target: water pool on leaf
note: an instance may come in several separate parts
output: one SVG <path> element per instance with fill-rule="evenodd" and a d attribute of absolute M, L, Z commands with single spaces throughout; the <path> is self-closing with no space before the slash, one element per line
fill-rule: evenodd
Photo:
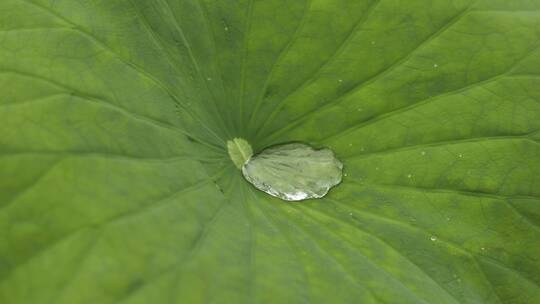
<path fill-rule="evenodd" d="M 252 151 L 246 140 L 236 138 L 228 142 L 229 154 L 232 160 L 237 166 L 241 163 L 241 171 L 246 180 L 258 189 L 271 195 L 287 201 L 298 201 L 308 199 L 324 197 L 330 189 L 341 182 L 343 165 L 335 156 L 333 152 L 327 148 L 316 150 L 308 145 L 301 143 L 291 143 L 271 147 L 254 156 L 245 151 Z"/>

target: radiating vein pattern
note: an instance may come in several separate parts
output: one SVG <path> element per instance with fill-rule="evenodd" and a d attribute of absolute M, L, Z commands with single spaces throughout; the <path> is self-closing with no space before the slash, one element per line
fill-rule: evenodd
<path fill-rule="evenodd" d="M 57 304 L 235 303 L 500 304 L 540 304 L 540 13 L 540 0 L 456 0 L 450 1 L 402 0 L 116 0 L 1 0 L 0 15 L 0 304 L 52 303 Z M 296 142 L 332 149 L 343 163 L 343 182 L 321 199 L 289 204 L 259 191 L 246 182 L 227 156 L 226 141 L 238 137 L 247 139 L 256 154 L 273 145 Z"/>

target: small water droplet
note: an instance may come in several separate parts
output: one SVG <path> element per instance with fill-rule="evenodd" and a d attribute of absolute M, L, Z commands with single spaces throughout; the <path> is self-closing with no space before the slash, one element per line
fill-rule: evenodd
<path fill-rule="evenodd" d="M 446 221 L 450 221 L 452 219 L 450 217 L 446 217 Z"/>
<path fill-rule="evenodd" d="M 360 112 L 364 110 L 362 108 L 358 108 L 358 109 L 356 110 Z"/>
<path fill-rule="evenodd" d="M 374 169 L 378 171 L 379 169 L 379 167 L 377 167 Z"/>
<path fill-rule="evenodd" d="M 437 241 L 437 237 L 433 235 L 430 237 L 431 242 L 432 241 Z"/>
<path fill-rule="evenodd" d="M 371 41 L 371 44 L 374 45 L 375 45 L 375 41 Z"/>
<path fill-rule="evenodd" d="M 341 79 L 339 79 L 338 82 L 342 83 L 344 81 Z"/>
<path fill-rule="evenodd" d="M 345 177 L 349 175 L 346 173 L 343 174 Z"/>
<path fill-rule="evenodd" d="M 485 247 L 481 247 L 481 250 L 484 251 L 485 249 Z"/>
<path fill-rule="evenodd" d="M 349 143 L 349 147 L 352 147 L 354 145 L 351 143 Z"/>
<path fill-rule="evenodd" d="M 229 31 L 229 30 L 228 26 L 225 26 L 224 29 L 225 31 Z"/>
<path fill-rule="evenodd" d="M 232 161 L 238 169 L 241 169 L 244 164 L 247 163 L 253 154 L 252 146 L 245 140 L 241 138 L 235 138 L 228 141 L 227 144 L 228 153 Z"/>
<path fill-rule="evenodd" d="M 421 151 L 421 155 L 426 155 L 426 152 L 425 151 Z"/>
<path fill-rule="evenodd" d="M 463 157 L 463 154 L 459 154 L 458 157 L 461 158 Z"/>
<path fill-rule="evenodd" d="M 352 211 L 351 213 L 349 213 L 350 216 L 354 216 L 353 215 Z"/>
<path fill-rule="evenodd" d="M 438 64 L 436 62 L 433 66 L 434 68 L 438 68 Z"/>
<path fill-rule="evenodd" d="M 412 174 L 408 174 L 407 177 L 408 178 L 412 178 Z"/>
<path fill-rule="evenodd" d="M 213 79 L 211 77 L 207 77 L 207 80 L 210 81 Z"/>

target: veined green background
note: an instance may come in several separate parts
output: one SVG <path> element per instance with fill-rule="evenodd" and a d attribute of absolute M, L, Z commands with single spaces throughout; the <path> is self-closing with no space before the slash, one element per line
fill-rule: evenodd
<path fill-rule="evenodd" d="M 153 0 L 0 0 L 0 304 L 157 303 L 370 303 L 405 304 L 540 303 L 540 0 Z M 227 156 L 225 142 L 235 136 L 248 139 L 256 152 L 267 146 L 294 140 L 332 149 L 345 165 L 344 182 L 323 199 L 288 204 L 256 190 L 244 180 Z"/>

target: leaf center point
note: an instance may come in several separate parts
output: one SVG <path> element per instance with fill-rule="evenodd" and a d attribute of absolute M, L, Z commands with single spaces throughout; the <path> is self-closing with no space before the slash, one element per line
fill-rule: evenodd
<path fill-rule="evenodd" d="M 228 153 L 232 161 L 238 169 L 241 169 L 244 164 L 250 159 L 253 154 L 252 146 L 244 139 L 240 138 L 235 138 L 227 141 Z"/>

